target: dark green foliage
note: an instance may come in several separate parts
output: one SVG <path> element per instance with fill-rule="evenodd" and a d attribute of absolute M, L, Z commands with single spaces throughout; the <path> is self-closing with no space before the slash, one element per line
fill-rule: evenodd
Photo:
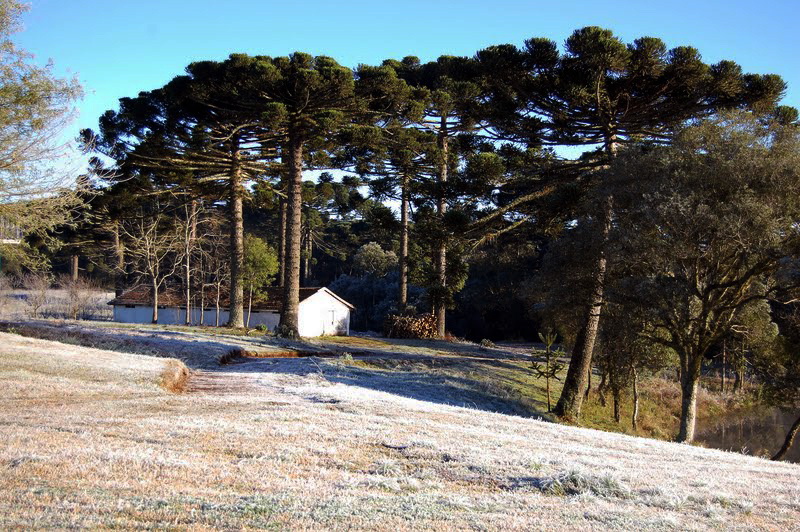
<path fill-rule="evenodd" d="M 609 185 L 614 187 L 620 214 L 612 239 L 618 268 L 626 274 L 618 289 L 627 302 L 634 302 L 644 323 L 643 338 L 673 350 L 679 356 L 685 403 L 679 440 L 692 440 L 694 399 L 704 357 L 737 326 L 751 325 L 751 336 L 761 336 L 770 323 L 766 299 L 783 297 L 797 286 L 795 278 L 781 273 L 800 250 L 800 241 L 794 224 L 800 214 L 800 202 L 795 192 L 800 186 L 800 140 L 797 130 L 763 125 L 749 115 L 733 114 L 718 117 L 682 131 L 672 147 L 622 157 L 611 166 Z"/>

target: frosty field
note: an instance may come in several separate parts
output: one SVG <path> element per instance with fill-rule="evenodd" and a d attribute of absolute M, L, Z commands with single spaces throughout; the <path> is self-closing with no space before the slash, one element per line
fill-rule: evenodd
<path fill-rule="evenodd" d="M 496 530 L 542 528 L 694 529 L 721 528 L 790 530 L 798 527 L 800 511 L 800 466 L 725 452 L 567 426 L 414 399 L 359 385 L 353 369 L 333 359 L 259 359 L 212 369 L 194 369 L 183 393 L 167 391 L 182 368 L 176 360 L 99 350 L 2 333 L 0 345 L 0 528 L 120 527 L 125 528 L 256 528 L 483 529 Z"/>

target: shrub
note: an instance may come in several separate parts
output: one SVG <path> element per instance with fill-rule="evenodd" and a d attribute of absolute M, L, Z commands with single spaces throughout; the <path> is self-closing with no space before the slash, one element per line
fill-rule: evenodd
<path fill-rule="evenodd" d="M 281 325 L 276 328 L 275 333 L 276 337 L 294 340 L 298 339 L 298 335 L 293 330 L 288 327 L 284 325 Z"/>
<path fill-rule="evenodd" d="M 49 275 L 42 273 L 36 273 L 32 272 L 24 275 L 22 279 L 23 287 L 29 292 L 26 296 L 26 301 L 29 315 L 34 318 L 39 317 L 42 309 L 47 302 L 48 294 L 51 282 Z"/>
<path fill-rule="evenodd" d="M 92 281 L 82 278 L 74 279 L 69 275 L 63 275 L 59 281 L 60 287 L 66 291 L 66 300 L 65 317 L 74 320 L 91 318 L 91 309 L 95 293 L 98 288 Z"/>
<path fill-rule="evenodd" d="M 577 495 L 588 493 L 601 497 L 607 497 L 626 498 L 630 497 L 630 492 L 619 481 L 608 475 L 602 476 L 571 470 L 540 480 L 539 489 L 544 493 L 558 496 Z"/>

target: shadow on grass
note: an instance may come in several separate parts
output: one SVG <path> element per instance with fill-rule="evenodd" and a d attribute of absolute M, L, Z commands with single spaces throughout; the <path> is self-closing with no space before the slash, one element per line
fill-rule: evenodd
<path fill-rule="evenodd" d="M 280 373 L 302 376 L 317 374 L 330 382 L 387 393 L 421 401 L 529 417 L 546 418 L 546 403 L 532 394 L 520 393 L 521 388 L 530 384 L 524 378 L 525 369 L 512 361 L 459 359 L 450 358 L 427 361 L 421 360 L 374 360 L 360 359 L 350 360 L 309 358 L 296 359 L 250 359 L 224 367 L 227 372 L 255 373 L 260 372 Z"/>
<path fill-rule="evenodd" d="M 528 366 L 531 357 L 510 353 L 505 359 L 501 350 L 485 350 L 477 346 L 438 341 L 410 341 L 413 348 L 418 342 L 448 355 L 443 356 L 427 351 L 421 354 L 373 349 L 353 350 L 354 360 L 331 357 L 303 356 L 299 358 L 253 358 L 238 355 L 252 346 L 264 345 L 263 339 L 216 336 L 195 332 L 143 327 L 134 329 L 99 327 L 86 324 L 49 322 L 45 320 L 30 321 L 0 323 L 0 330 L 43 339 L 126 353 L 178 358 L 193 370 L 232 373 L 282 373 L 296 375 L 320 374 L 329 381 L 424 401 L 529 417 L 546 417 L 546 399 L 540 396 L 542 386 L 533 383 Z M 293 342 L 289 349 L 309 349 L 309 354 L 330 352 L 323 343 Z M 399 349 L 410 342 L 393 340 L 387 347 Z M 230 363 L 221 365 L 219 360 L 227 358 Z"/>

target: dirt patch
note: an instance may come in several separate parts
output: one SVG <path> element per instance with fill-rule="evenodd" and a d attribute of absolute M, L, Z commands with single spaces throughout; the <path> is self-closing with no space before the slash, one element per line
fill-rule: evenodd
<path fill-rule="evenodd" d="M 301 358 L 314 357 L 327 358 L 339 356 L 338 354 L 330 351 L 306 351 L 291 349 L 280 350 L 278 349 L 271 349 L 267 351 L 255 351 L 239 348 L 234 348 L 219 358 L 219 364 L 224 365 L 245 363 L 254 359 L 291 358 Z"/>
<path fill-rule="evenodd" d="M 191 372 L 191 377 L 188 381 L 186 388 L 186 392 L 190 394 L 208 394 L 214 396 L 239 395 L 258 396 L 263 395 L 265 390 L 258 382 L 258 374 L 251 375 L 238 373 L 233 374 L 224 372 L 201 370 L 195 370 Z"/>

